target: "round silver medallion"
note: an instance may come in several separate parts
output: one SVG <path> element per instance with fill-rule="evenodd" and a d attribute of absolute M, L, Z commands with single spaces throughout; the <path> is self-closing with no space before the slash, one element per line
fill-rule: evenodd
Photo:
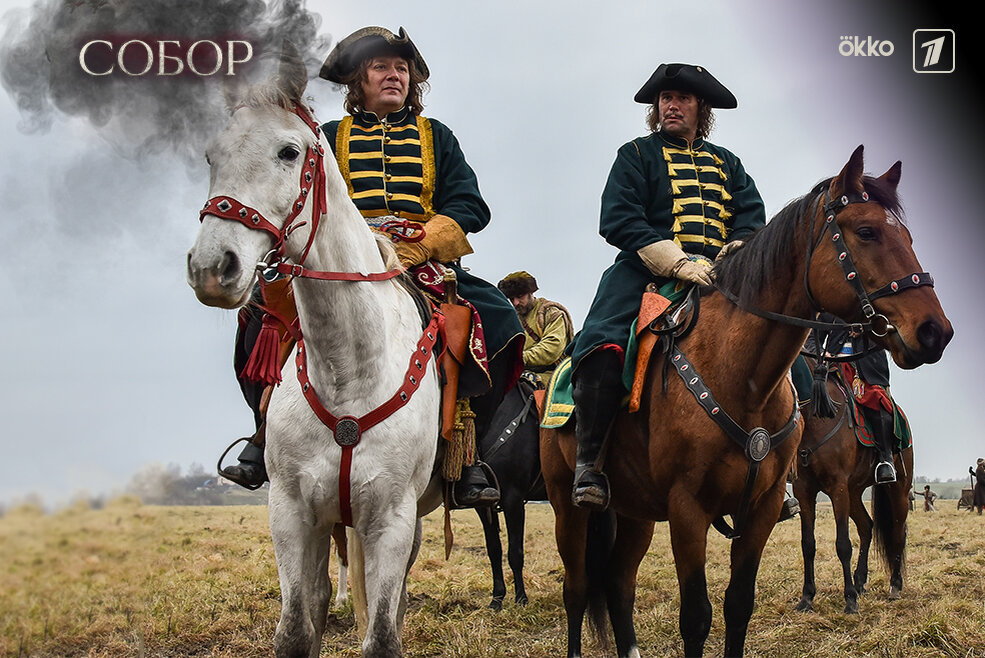
<path fill-rule="evenodd" d="M 335 429 L 334 436 L 336 443 L 341 446 L 354 446 L 359 442 L 361 432 L 357 421 L 354 417 L 346 416 L 339 419 Z"/>
<path fill-rule="evenodd" d="M 752 461 L 759 462 L 765 458 L 770 449 L 770 435 L 764 428 L 756 428 L 750 432 L 746 451 L 748 456 Z"/>

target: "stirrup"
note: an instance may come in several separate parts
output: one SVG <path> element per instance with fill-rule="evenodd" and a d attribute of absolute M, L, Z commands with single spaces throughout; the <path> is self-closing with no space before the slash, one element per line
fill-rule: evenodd
<path fill-rule="evenodd" d="M 791 496 L 783 501 L 783 503 L 778 520 L 780 522 L 790 519 L 800 513 L 800 507 L 798 499 L 795 497 Z"/>
<path fill-rule="evenodd" d="M 891 462 L 887 461 L 881 461 L 876 466 L 874 470 L 874 479 L 876 484 L 887 484 L 897 482 L 897 476 L 895 468 Z M 884 471 L 888 469 L 889 475 L 885 476 L 881 480 L 879 475 L 881 469 Z"/>
<path fill-rule="evenodd" d="M 252 442 L 253 436 L 238 438 L 226 448 L 221 455 L 217 463 L 217 471 L 219 475 L 251 491 L 259 490 L 268 479 L 266 476 L 264 463 L 259 465 L 264 471 L 265 478 L 259 484 L 249 483 L 236 477 L 229 477 L 222 463 L 226 456 L 234 447 L 243 442 Z"/>
<path fill-rule="evenodd" d="M 573 504 L 577 507 L 594 511 L 604 511 L 609 505 L 609 482 L 606 473 L 586 468 L 576 478 L 573 484 L 571 498 Z"/>

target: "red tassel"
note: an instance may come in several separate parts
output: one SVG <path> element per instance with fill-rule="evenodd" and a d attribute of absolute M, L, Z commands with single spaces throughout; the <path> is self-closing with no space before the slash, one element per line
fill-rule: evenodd
<path fill-rule="evenodd" d="M 269 314 L 265 313 L 262 322 L 262 326 L 250 357 L 241 373 L 241 377 L 266 385 L 279 384 L 282 380 L 279 358 L 280 335 L 275 325 L 279 321 Z"/>

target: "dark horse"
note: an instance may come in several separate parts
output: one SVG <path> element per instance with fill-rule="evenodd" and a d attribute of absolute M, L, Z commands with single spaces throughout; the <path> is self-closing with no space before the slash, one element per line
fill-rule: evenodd
<path fill-rule="evenodd" d="M 836 526 L 836 551 L 843 568 L 845 613 L 858 613 L 857 596 L 864 592 L 868 576 L 868 553 L 873 536 L 889 571 L 890 581 L 889 600 L 900 598 L 905 562 L 906 529 L 913 464 L 912 446 L 893 455 L 898 478 L 895 483 L 875 485 L 874 472 L 878 451 L 861 445 L 857 438 L 845 389 L 830 376 L 827 383 L 828 394 L 839 408 L 834 418 L 807 417 L 801 444 L 793 489 L 801 507 L 802 550 L 804 562 L 804 581 L 802 597 L 796 608 L 802 611 L 812 611 L 816 587 L 814 575 L 816 502 L 818 492 L 822 491 L 831 498 Z M 854 522 L 859 536 L 859 553 L 854 576 L 851 570 L 852 544 L 849 532 L 849 517 Z M 862 492 L 871 485 L 872 513 L 871 519 L 862 500 Z M 866 417 L 866 422 L 871 425 L 880 419 Z"/>
<path fill-rule="evenodd" d="M 862 147 L 858 148 L 840 174 L 786 207 L 743 247 L 715 266 L 716 288 L 702 297 L 700 322 L 677 344 L 718 403 L 706 414 L 682 378 L 670 373 L 665 391 L 661 385 L 662 358 L 652 358 L 640 412 L 619 414 L 609 433 L 605 469 L 612 483 L 610 510 L 597 515 L 573 506 L 571 496 L 576 443 L 571 425 L 541 432 L 541 458 L 549 497 L 556 514 L 556 538 L 565 570 L 563 595 L 568 623 L 568 657 L 581 656 L 581 627 L 586 610 L 598 630 L 603 631 L 607 609 L 619 657 L 639 656 L 633 618 L 637 570 L 651 540 L 655 521 L 669 521 L 681 601 L 679 624 L 686 656 L 702 656 L 712 617 L 705 572 L 708 528 L 730 514 L 737 526 L 731 546 L 731 575 L 724 602 L 725 656 L 741 656 L 754 603 L 755 583 L 764 545 L 781 511 L 787 473 L 793 464 L 803 425 L 799 420 L 784 442 L 763 439 L 795 420 L 796 399 L 786 377 L 821 309 L 876 336 L 874 342 L 888 349 L 899 367 L 910 368 L 939 360 L 954 331 L 912 250 L 910 233 L 898 220 L 897 188 L 901 165 L 897 163 L 878 179 L 863 175 Z M 743 449 L 711 417 L 712 411 L 726 412 L 749 437 Z M 748 455 L 760 458 L 756 472 Z"/>
<path fill-rule="evenodd" d="M 506 591 L 503 569 L 503 556 L 500 536 L 499 509 L 504 513 L 508 542 L 508 560 L 513 576 L 516 603 L 528 603 L 523 581 L 525 505 L 528 500 L 547 500 L 541 473 L 539 451 L 539 416 L 534 397 L 534 388 L 526 379 L 522 379 L 507 393 L 492 419 L 490 429 L 479 441 L 480 454 L 495 475 L 500 491 L 499 508 L 476 508 L 483 526 L 487 551 L 491 564 L 493 580 L 493 593 L 489 608 L 501 610 Z"/>

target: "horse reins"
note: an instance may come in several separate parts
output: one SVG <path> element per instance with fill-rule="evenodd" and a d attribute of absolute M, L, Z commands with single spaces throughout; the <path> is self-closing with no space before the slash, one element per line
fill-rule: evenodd
<path fill-rule="evenodd" d="M 329 281 L 383 281 L 395 278 L 403 272 L 402 268 L 375 273 L 343 272 L 311 270 L 303 266 L 314 240 L 322 216 L 327 210 L 324 147 L 320 144 L 321 130 L 311 114 L 298 103 L 291 109 L 314 133 L 316 140 L 306 151 L 300 177 L 300 190 L 282 227 L 278 228 L 259 211 L 240 202 L 232 197 L 222 195 L 211 198 L 200 212 L 200 222 L 208 215 L 236 221 L 253 230 L 262 230 L 274 238 L 274 247 L 255 267 L 261 273 L 273 270 L 283 275 Z M 324 407 L 309 379 L 303 338 L 298 321 L 288 322 L 270 309 L 259 307 L 282 324 L 297 342 L 297 377 L 303 394 L 313 412 L 333 433 L 334 439 L 342 449 L 339 478 L 339 498 L 342 523 L 352 527 L 351 490 L 351 470 L 352 452 L 361 439 L 362 433 L 384 420 L 408 403 L 422 381 L 436 344 L 444 329 L 444 316 L 433 308 L 431 318 L 411 356 L 402 384 L 388 400 L 360 417 L 349 415 L 335 416 Z M 305 222 L 294 224 L 308 200 L 312 198 L 312 227 L 298 264 L 284 262 L 287 238 Z M 415 242 L 424 238 L 424 228 L 419 224 L 398 220 L 384 223 L 379 230 L 409 242 Z M 259 286 L 264 289 L 266 280 L 260 275 Z M 276 262 L 267 262 L 272 256 Z"/>

